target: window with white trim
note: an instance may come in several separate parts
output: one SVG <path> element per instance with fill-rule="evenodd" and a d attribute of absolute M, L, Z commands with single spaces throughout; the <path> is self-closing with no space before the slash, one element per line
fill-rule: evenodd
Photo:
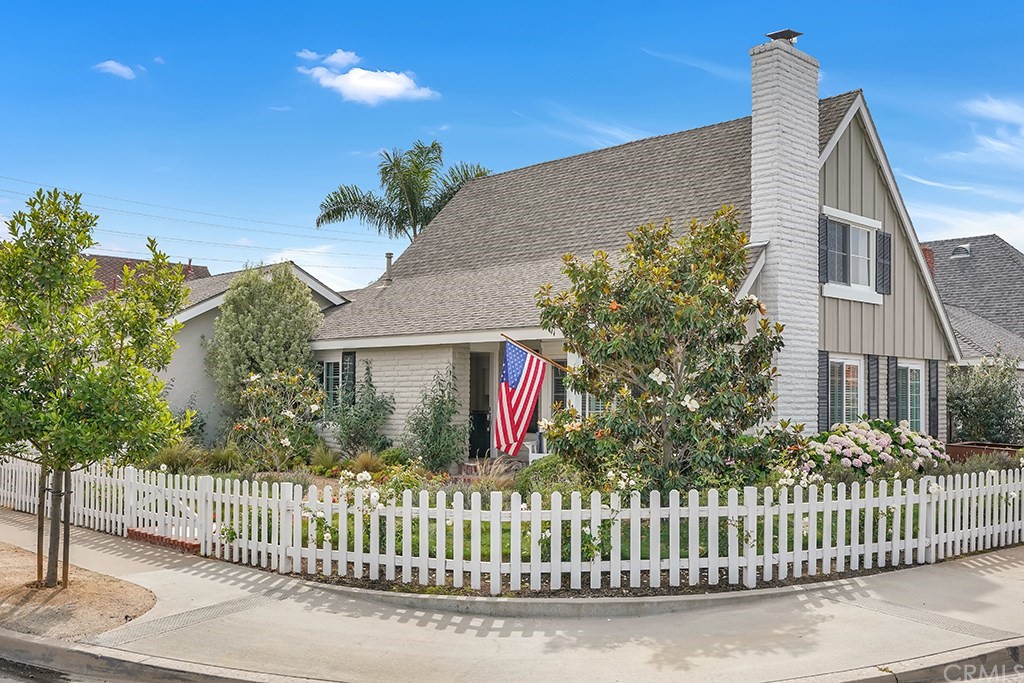
<path fill-rule="evenodd" d="M 552 366 L 552 404 L 561 404 L 563 408 L 571 404 L 567 389 L 564 383 L 565 372 L 559 368 Z M 614 402 L 609 401 L 600 401 L 587 392 L 580 397 L 580 416 L 585 417 L 599 415 L 607 412 Z M 568 361 L 561 361 L 564 365 Z"/>
<path fill-rule="evenodd" d="M 350 404 L 354 403 L 355 395 L 356 367 L 356 352 L 342 352 L 342 361 L 318 361 L 317 364 L 320 375 L 321 385 L 326 395 L 327 405 L 333 407 L 339 406 L 343 396 Z"/>
<path fill-rule="evenodd" d="M 874 231 L 870 229 L 830 220 L 828 224 L 828 282 L 868 288 L 873 287 L 873 253 L 872 246 Z"/>
<path fill-rule="evenodd" d="M 922 431 L 924 414 L 922 397 L 923 393 L 923 367 L 919 365 L 900 364 L 897 369 L 897 414 L 898 420 L 908 420 L 911 429 L 918 432 Z"/>
<path fill-rule="evenodd" d="M 856 422 L 864 412 L 863 401 L 863 371 L 861 359 L 850 359 L 834 358 L 829 360 L 829 393 L 830 423 L 835 424 Z"/>

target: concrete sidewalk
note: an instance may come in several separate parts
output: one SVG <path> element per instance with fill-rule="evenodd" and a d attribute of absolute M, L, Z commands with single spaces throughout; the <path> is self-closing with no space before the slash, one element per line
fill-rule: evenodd
<path fill-rule="evenodd" d="M 451 681 L 644 680 L 777 681 L 807 677 L 816 680 L 896 680 L 885 670 L 910 671 L 1024 642 L 1024 546 L 956 561 L 866 577 L 837 586 L 683 612 L 636 617 L 500 618 L 410 609 L 367 600 L 330 588 L 222 562 L 180 555 L 157 547 L 81 529 L 73 529 L 72 562 L 145 586 L 158 596 L 154 609 L 127 625 L 86 641 L 83 649 L 139 661 L 182 662 L 245 672 L 248 680 L 270 680 L 270 675 L 333 681 L 442 680 Z M 34 549 L 34 518 L 5 510 L 0 511 L 0 540 Z"/>

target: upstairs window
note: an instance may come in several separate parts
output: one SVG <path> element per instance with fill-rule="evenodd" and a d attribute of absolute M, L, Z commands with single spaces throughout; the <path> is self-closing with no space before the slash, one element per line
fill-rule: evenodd
<path fill-rule="evenodd" d="M 872 286 L 872 255 L 871 244 L 873 231 L 863 228 L 830 220 L 828 220 L 828 282 L 867 287 Z"/>
<path fill-rule="evenodd" d="M 876 220 L 825 207 L 825 212 L 819 216 L 819 280 L 822 284 L 822 296 L 845 299 L 878 305 L 882 304 L 884 295 L 891 294 L 892 236 L 882 230 L 882 223 Z"/>

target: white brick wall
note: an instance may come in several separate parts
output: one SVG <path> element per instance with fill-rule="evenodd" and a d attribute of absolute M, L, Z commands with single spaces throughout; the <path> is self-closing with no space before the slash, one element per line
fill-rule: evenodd
<path fill-rule="evenodd" d="M 776 416 L 815 426 L 817 418 L 817 362 L 819 311 L 818 262 L 818 62 L 785 41 L 773 41 L 751 49 L 753 90 L 751 176 L 751 238 L 753 242 L 770 241 L 758 289 L 771 318 L 785 324 L 784 347 L 777 360 L 779 375 Z"/>
<path fill-rule="evenodd" d="M 460 398 L 466 407 L 464 411 L 468 420 L 469 380 L 469 347 L 446 346 L 402 347 L 365 349 L 348 349 L 356 352 L 358 378 L 362 377 L 364 360 L 371 361 L 374 382 L 379 392 L 392 394 L 395 399 L 395 410 L 385 427 L 386 435 L 397 441 L 403 433 L 407 416 L 420 403 L 422 392 L 430 386 L 437 371 L 443 371 L 449 363 L 454 363 Z M 319 352 L 316 360 L 340 360 L 341 352 Z"/>

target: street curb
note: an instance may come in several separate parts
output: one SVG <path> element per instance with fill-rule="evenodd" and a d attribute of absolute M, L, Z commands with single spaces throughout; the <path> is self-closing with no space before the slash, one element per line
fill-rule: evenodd
<path fill-rule="evenodd" d="M 509 618 L 544 618 L 637 617 L 659 614 L 695 611 L 727 606 L 755 603 L 776 598 L 796 596 L 831 588 L 857 586 L 857 578 L 850 578 L 782 587 L 725 591 L 713 593 L 639 597 L 621 597 L 536 598 L 439 595 L 382 591 L 313 581 L 306 579 L 301 580 L 306 586 L 340 593 L 356 599 L 412 610 L 430 612 L 445 612 L 478 616 Z"/>
<path fill-rule="evenodd" d="M 56 640 L 20 633 L 0 628 L 0 656 L 12 662 L 74 675 L 96 678 L 112 682 L 183 683 L 329 683 L 323 680 L 245 671 L 214 666 L 188 661 L 135 653 L 81 643 Z"/>

